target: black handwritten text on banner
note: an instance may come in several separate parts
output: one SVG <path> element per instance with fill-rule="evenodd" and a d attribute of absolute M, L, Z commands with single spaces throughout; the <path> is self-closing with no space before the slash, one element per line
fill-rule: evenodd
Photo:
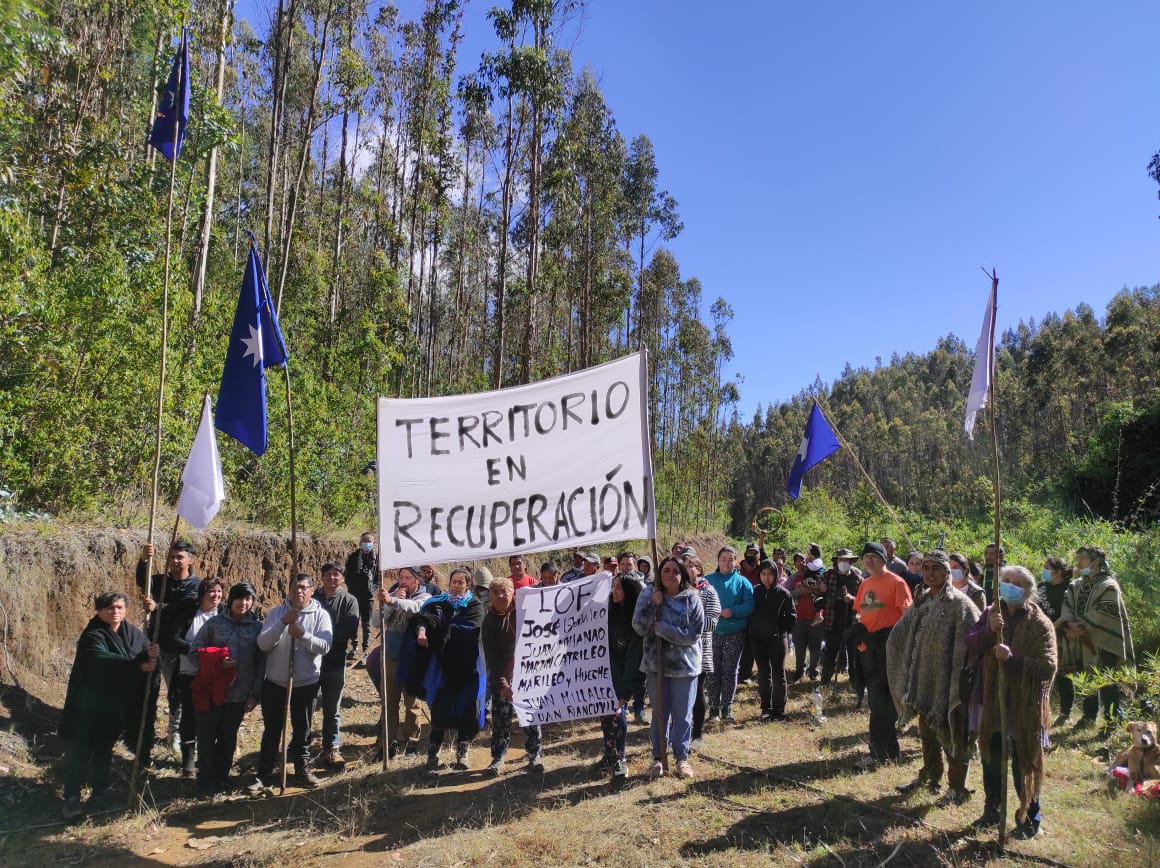
<path fill-rule="evenodd" d="M 612 577 L 605 573 L 557 586 L 524 588 L 516 593 L 517 634 L 513 680 L 513 703 L 521 726 L 597 717 L 614 713 L 618 705 L 612 681 L 608 650 L 608 610 Z"/>
<path fill-rule="evenodd" d="M 388 569 L 415 563 L 443 562 L 655 536 L 654 496 L 646 405 L 644 356 L 640 352 L 614 362 L 529 385 L 484 393 L 423 399 L 378 399 L 378 459 L 381 568 Z"/>

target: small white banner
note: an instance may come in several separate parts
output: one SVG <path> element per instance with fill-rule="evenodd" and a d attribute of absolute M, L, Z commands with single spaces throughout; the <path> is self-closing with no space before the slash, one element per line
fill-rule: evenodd
<path fill-rule="evenodd" d="M 514 672 L 512 681 L 513 701 L 519 724 L 524 726 L 612 715 L 618 705 L 612 681 L 608 650 L 608 613 L 612 576 L 603 573 L 561 585 L 525 588 L 516 592 L 517 633 Z"/>
<path fill-rule="evenodd" d="M 423 399 L 378 399 L 377 455 L 381 569 L 425 563 L 444 563 L 655 536 L 655 508 L 648 423 L 646 361 L 642 351 L 614 362 L 529 385 L 483 393 Z"/>

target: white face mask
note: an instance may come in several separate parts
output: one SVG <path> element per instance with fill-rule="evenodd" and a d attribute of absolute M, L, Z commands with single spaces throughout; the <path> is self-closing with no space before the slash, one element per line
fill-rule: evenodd
<path fill-rule="evenodd" d="M 957 582 L 961 582 L 963 578 L 963 570 L 959 569 L 951 569 L 950 574 L 953 581 Z"/>
<path fill-rule="evenodd" d="M 824 562 L 819 558 L 806 562 L 806 568 L 812 571 L 816 571 L 824 569 Z"/>
<path fill-rule="evenodd" d="M 851 567 L 850 563 L 846 561 L 839 561 L 837 565 L 838 572 L 843 575 L 849 574 Z"/>

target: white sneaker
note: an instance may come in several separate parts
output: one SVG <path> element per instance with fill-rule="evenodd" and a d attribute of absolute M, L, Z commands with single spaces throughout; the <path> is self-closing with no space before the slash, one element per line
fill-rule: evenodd
<path fill-rule="evenodd" d="M 686 760 L 677 762 L 677 776 L 683 779 L 694 779 L 694 771 L 692 765 Z"/>
<path fill-rule="evenodd" d="M 653 762 L 649 770 L 649 775 L 654 778 L 664 777 L 665 771 L 663 763 L 658 759 Z"/>

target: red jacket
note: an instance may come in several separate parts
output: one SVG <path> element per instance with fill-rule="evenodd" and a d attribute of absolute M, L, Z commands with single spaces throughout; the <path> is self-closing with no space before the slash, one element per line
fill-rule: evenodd
<path fill-rule="evenodd" d="M 229 655 L 228 647 L 211 646 L 198 650 L 198 672 L 191 686 L 192 696 L 195 712 L 207 712 L 212 705 L 222 705 L 229 689 L 233 684 L 237 676 L 237 667 L 223 668 L 222 664 Z"/>

